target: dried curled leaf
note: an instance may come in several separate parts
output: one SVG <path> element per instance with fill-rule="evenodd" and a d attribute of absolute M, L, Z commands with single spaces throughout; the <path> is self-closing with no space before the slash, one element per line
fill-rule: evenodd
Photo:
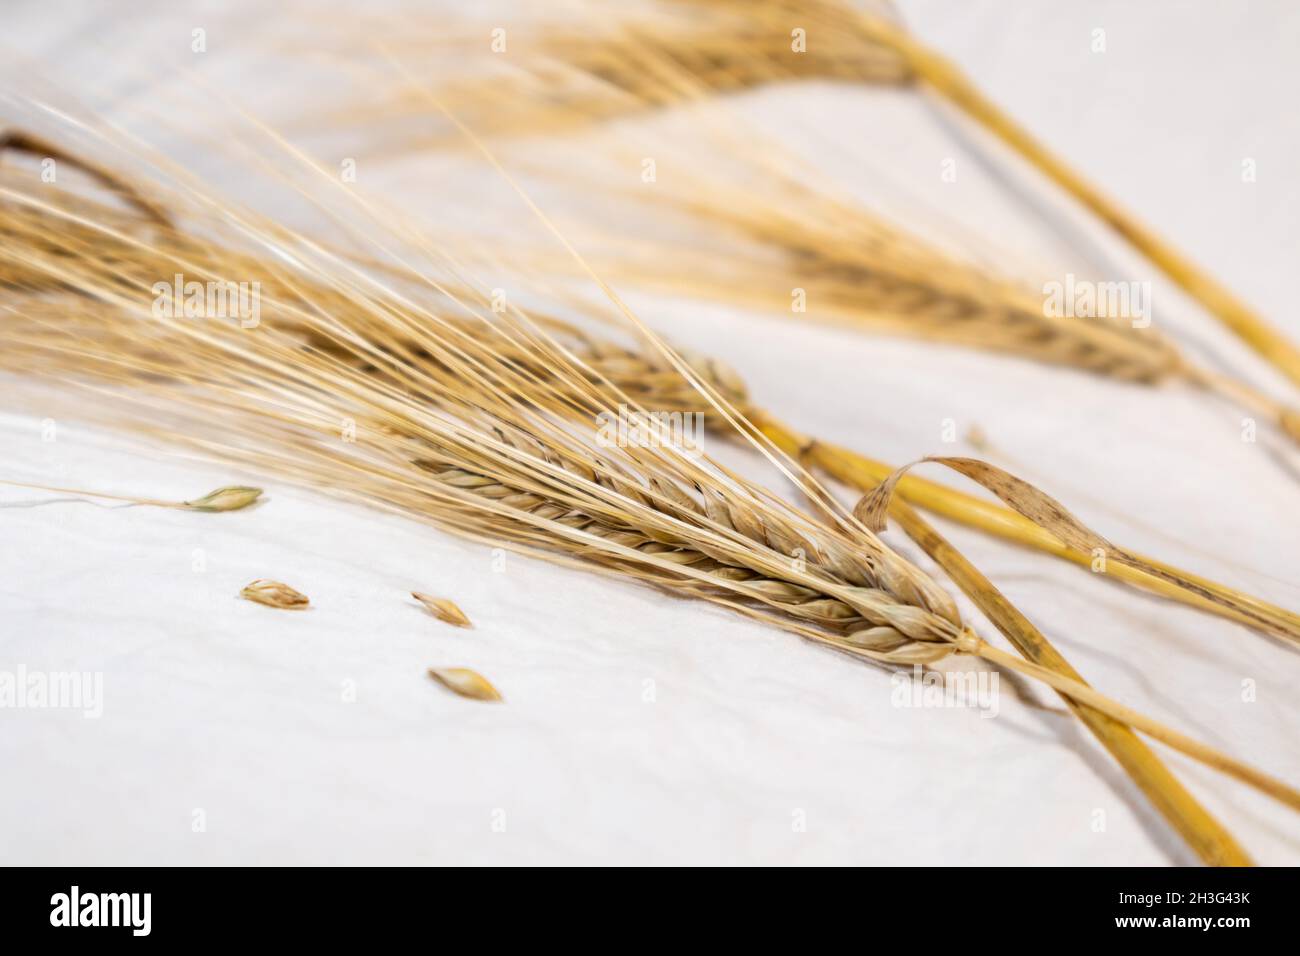
<path fill-rule="evenodd" d="M 1065 544 L 1085 552 L 1098 548 L 1108 552 L 1118 551 L 1106 539 L 1086 527 L 1058 501 L 1027 482 L 989 463 L 973 458 L 931 456 L 901 467 L 857 503 L 853 513 L 874 532 L 884 531 L 889 504 L 897 483 L 910 468 L 923 462 L 933 462 L 945 465 L 984 486 L 1021 515 L 1058 537 Z"/>
<path fill-rule="evenodd" d="M 443 598 L 438 598 L 419 592 L 411 592 L 412 596 L 423 604 L 437 617 L 441 620 L 456 627 L 473 628 L 473 624 L 460 608 L 453 601 Z"/>
<path fill-rule="evenodd" d="M 478 700 L 491 701 L 503 701 L 501 695 L 489 681 L 477 672 L 467 668 L 454 667 L 450 668 L 429 668 L 428 672 L 430 676 L 458 695 Z"/>
<path fill-rule="evenodd" d="M 1204 583 L 1176 570 L 1156 564 L 1120 548 L 1086 526 L 1062 504 L 1033 485 L 992 464 L 974 458 L 930 456 L 900 467 L 858 502 L 853 511 L 854 515 L 873 532 L 883 531 L 886 525 L 889 506 L 898 482 L 909 469 L 924 462 L 934 462 L 952 469 L 985 487 L 1015 511 L 1077 551 L 1102 557 L 1158 578 L 1216 605 L 1226 608 L 1268 631 L 1273 623 L 1253 602 L 1206 587 Z"/>
<path fill-rule="evenodd" d="M 267 606 L 284 609 L 303 609 L 309 606 L 309 598 L 286 584 L 266 579 L 257 579 L 243 588 L 240 593 L 241 597 Z"/>
<path fill-rule="evenodd" d="M 190 501 L 184 501 L 183 506 L 189 510 L 207 512 L 219 512 L 239 510 L 256 502 L 263 493 L 261 488 L 245 486 L 226 486 L 215 490 L 200 498 Z"/>

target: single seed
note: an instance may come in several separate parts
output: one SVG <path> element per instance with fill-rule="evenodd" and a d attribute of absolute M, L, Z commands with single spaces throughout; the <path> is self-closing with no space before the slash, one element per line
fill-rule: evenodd
<path fill-rule="evenodd" d="M 206 512 L 219 512 L 239 510 L 255 503 L 262 494 L 262 489 L 248 486 L 226 486 L 215 490 L 200 498 L 184 502 L 183 506 L 190 510 Z"/>
<path fill-rule="evenodd" d="M 423 604 L 440 620 L 457 627 L 472 629 L 473 624 L 460 608 L 450 599 L 434 597 L 430 595 L 412 591 L 412 596 Z"/>
<path fill-rule="evenodd" d="M 449 668 L 428 668 L 429 675 L 459 696 L 486 701 L 503 701 L 502 696 L 490 682 L 480 674 L 472 669 L 457 667 Z"/>
<path fill-rule="evenodd" d="M 243 588 L 240 593 L 243 598 L 272 607 L 284 609 L 306 609 L 310 602 L 307 596 L 285 584 L 267 579 L 257 579 Z"/>

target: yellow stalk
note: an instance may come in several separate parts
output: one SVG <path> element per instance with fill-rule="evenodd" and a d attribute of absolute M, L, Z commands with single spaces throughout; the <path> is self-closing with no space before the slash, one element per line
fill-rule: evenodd
<path fill-rule="evenodd" d="M 973 637 L 963 650 L 998 665 L 1044 682 L 1081 703 L 1092 706 L 1202 763 L 1242 782 L 1295 810 L 1300 811 L 1300 793 L 1286 783 L 1172 729 L 1103 695 L 1084 684 L 1036 664 L 1024 661 Z"/>

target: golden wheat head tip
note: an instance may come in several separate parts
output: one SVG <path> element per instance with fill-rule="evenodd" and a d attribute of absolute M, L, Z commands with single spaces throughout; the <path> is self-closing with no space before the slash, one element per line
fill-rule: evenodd
<path fill-rule="evenodd" d="M 440 620 L 457 627 L 472 629 L 473 625 L 471 621 L 453 601 L 443 598 L 438 598 L 419 592 L 411 592 L 412 597 L 419 601 L 433 613 Z"/>
<path fill-rule="evenodd" d="M 258 579 L 245 586 L 240 593 L 240 597 L 271 607 L 283 609 L 306 609 L 311 601 L 307 596 L 283 583 L 264 579 Z"/>
<path fill-rule="evenodd" d="M 184 507 L 189 510 L 205 512 L 219 512 L 240 510 L 255 503 L 263 493 L 261 488 L 243 486 L 226 486 L 215 490 L 200 498 L 184 502 Z"/>
<path fill-rule="evenodd" d="M 472 669 L 456 667 L 449 668 L 429 668 L 428 675 L 459 696 L 478 700 L 498 702 L 503 701 L 502 696 L 488 680 Z"/>

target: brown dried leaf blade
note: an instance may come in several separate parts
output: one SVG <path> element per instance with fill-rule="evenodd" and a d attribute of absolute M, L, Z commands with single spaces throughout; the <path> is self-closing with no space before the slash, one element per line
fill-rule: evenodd
<path fill-rule="evenodd" d="M 884 531 L 891 500 L 898 482 L 912 466 L 925 462 L 934 462 L 955 470 L 989 490 L 1015 511 L 1078 551 L 1101 555 L 1108 559 L 1161 579 L 1203 599 L 1228 609 L 1265 630 L 1269 625 L 1268 616 L 1250 601 L 1221 593 L 1175 570 L 1156 565 L 1115 545 L 1086 526 L 1058 501 L 1031 484 L 993 465 L 978 459 L 962 457 L 928 457 L 901 467 L 859 501 L 853 514 L 874 532 Z"/>

